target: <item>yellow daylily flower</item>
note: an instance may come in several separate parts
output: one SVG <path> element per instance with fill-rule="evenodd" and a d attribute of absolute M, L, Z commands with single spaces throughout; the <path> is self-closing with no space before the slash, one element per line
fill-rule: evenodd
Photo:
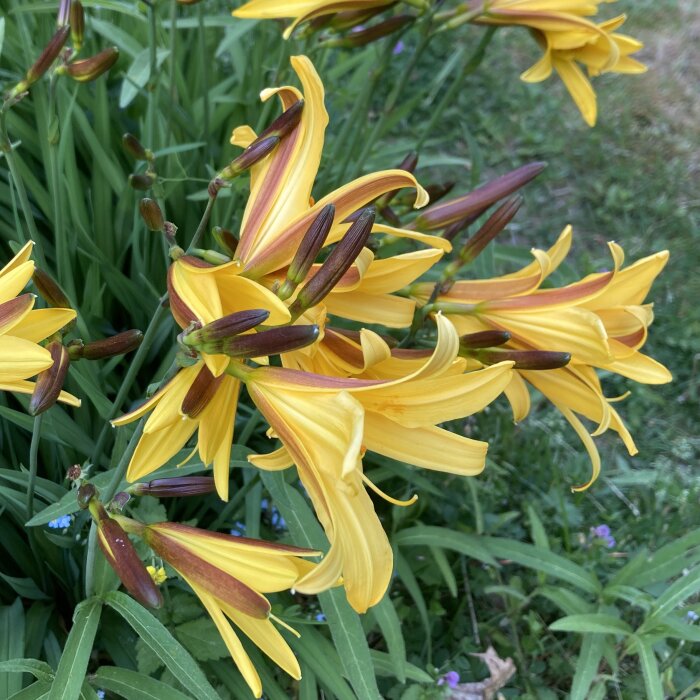
<path fill-rule="evenodd" d="M 53 363 L 50 351 L 38 344 L 57 332 L 77 316 L 73 309 L 34 309 L 35 295 L 27 293 L 20 294 L 29 282 L 34 272 L 34 263 L 30 258 L 34 243 L 30 241 L 0 271 L 0 390 L 29 394 L 33 393 L 35 384 L 28 379 L 51 367 Z M 71 406 L 80 406 L 80 400 L 63 390 L 57 399 Z"/>

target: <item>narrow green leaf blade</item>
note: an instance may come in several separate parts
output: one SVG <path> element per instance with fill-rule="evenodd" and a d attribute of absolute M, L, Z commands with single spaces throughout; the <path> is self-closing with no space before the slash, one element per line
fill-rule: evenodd
<path fill-rule="evenodd" d="M 570 700 L 587 700 L 589 691 L 598 671 L 603 653 L 604 643 L 604 636 L 599 634 L 584 634 L 581 647 L 576 665 L 571 689 Z"/>
<path fill-rule="evenodd" d="M 161 700 L 165 697 L 169 700 L 191 700 L 191 697 L 162 682 L 142 673 L 127 669 L 109 666 L 98 668 L 93 678 L 93 684 L 103 689 L 111 691 L 128 700 Z"/>
<path fill-rule="evenodd" d="M 585 633 L 620 634 L 627 635 L 634 633 L 632 628 L 624 621 L 612 615 L 601 613 L 590 613 L 579 615 L 571 615 L 560 619 L 549 625 L 549 629 L 553 631 L 559 631 Z"/>

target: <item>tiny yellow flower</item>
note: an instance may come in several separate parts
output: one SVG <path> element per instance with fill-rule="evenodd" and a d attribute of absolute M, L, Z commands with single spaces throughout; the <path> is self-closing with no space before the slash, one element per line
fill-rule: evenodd
<path fill-rule="evenodd" d="M 149 564 L 146 568 L 152 579 L 155 584 L 159 586 L 163 584 L 168 578 L 165 570 L 163 566 L 157 568 Z"/>

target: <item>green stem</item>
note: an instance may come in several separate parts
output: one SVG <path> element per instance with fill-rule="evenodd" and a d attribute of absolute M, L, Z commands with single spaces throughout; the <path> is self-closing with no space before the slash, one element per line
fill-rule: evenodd
<path fill-rule="evenodd" d="M 208 225 L 216 198 L 210 196 L 207 203 L 206 207 L 198 226 L 188 247 L 187 252 L 190 253 L 191 251 L 199 246 L 201 239 Z"/>
<path fill-rule="evenodd" d="M 111 479 L 106 488 L 100 494 L 100 498 L 104 503 L 108 503 L 114 496 L 117 491 L 120 484 L 126 474 L 130 460 L 143 433 L 146 419 L 142 418 L 137 425 L 136 429 L 130 439 L 115 469 Z"/>
<path fill-rule="evenodd" d="M 164 295 L 160 300 L 145 332 L 143 340 L 132 360 L 126 375 L 113 402 L 108 415 L 108 421 L 116 416 L 133 384 L 137 374 L 145 360 L 155 338 L 161 321 L 167 309 L 164 305 L 168 295 Z M 101 458 L 110 430 L 110 423 L 106 422 L 98 438 L 92 460 L 93 464 L 97 464 Z"/>
<path fill-rule="evenodd" d="M 482 62 L 485 56 L 486 50 L 495 32 L 496 27 L 489 27 L 482 38 L 474 52 L 465 64 L 433 111 L 430 119 L 424 128 L 416 146 L 415 150 L 419 151 L 429 136 L 433 133 L 435 126 L 441 118 L 445 110 L 449 105 L 453 104 L 458 92 L 467 76 L 474 72 Z"/>
<path fill-rule="evenodd" d="M 152 150 L 156 150 L 157 146 L 155 139 L 156 133 L 156 116 L 157 94 L 159 82 L 157 74 L 158 70 L 157 55 L 157 20 L 156 7 L 155 3 L 149 3 L 149 53 L 150 71 L 148 101 L 147 116 L 147 136 L 146 143 Z"/>
<path fill-rule="evenodd" d="M 30 446 L 29 465 L 29 474 L 27 488 L 26 506 L 27 514 L 27 520 L 30 520 L 34 514 L 34 496 L 36 480 L 38 468 L 38 452 L 43 414 L 39 414 L 34 419 L 32 435 Z"/>
<path fill-rule="evenodd" d="M 203 137 L 206 141 L 210 134 L 210 109 L 208 77 L 208 72 L 207 67 L 211 60 L 207 55 L 206 46 L 206 36 L 204 24 L 204 15 L 203 4 L 197 5 L 198 31 L 198 37 L 200 56 L 202 87 L 203 111 Z"/>

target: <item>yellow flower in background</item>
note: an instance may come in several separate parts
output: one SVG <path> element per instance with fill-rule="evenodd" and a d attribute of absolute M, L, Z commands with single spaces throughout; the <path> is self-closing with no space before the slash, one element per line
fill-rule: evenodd
<path fill-rule="evenodd" d="M 46 309 L 34 309 L 35 296 L 29 293 L 21 294 L 31 279 L 34 272 L 34 263 L 30 258 L 34 243 L 29 241 L 0 272 L 0 390 L 29 394 L 33 393 L 35 384 L 28 379 L 53 366 L 53 360 L 50 352 L 39 344 L 56 333 L 76 317 L 76 312 L 71 309 L 56 308 Z M 58 400 L 73 406 L 80 406 L 80 400 L 68 393 L 61 391 Z"/>
<path fill-rule="evenodd" d="M 146 525 L 118 515 L 113 518 L 126 530 L 144 539 L 158 556 L 171 565 L 196 594 L 213 620 L 233 659 L 255 697 L 262 697 L 262 683 L 253 663 L 244 648 L 232 624 L 246 635 L 257 647 L 286 672 L 297 680 L 302 677 L 299 665 L 291 649 L 275 627 L 273 621 L 299 636 L 296 632 L 270 613 L 270 604 L 264 594 L 293 589 L 299 578 L 309 574 L 317 565 L 302 558 L 320 555 L 317 551 L 203 530 L 178 523 L 163 522 Z"/>
<path fill-rule="evenodd" d="M 602 0 L 494 0 L 484 4 L 485 11 L 474 20 L 478 23 L 496 25 L 514 25 L 527 27 L 533 30 L 544 51 L 542 58 L 520 76 L 525 82 L 540 82 L 548 78 L 554 70 L 561 78 L 588 126 L 594 126 L 597 119 L 597 99 L 589 78 L 604 73 L 644 73 L 647 67 L 630 56 L 643 48 L 642 43 L 628 36 L 616 32 L 626 19 L 625 14 L 598 24 L 587 18 L 595 15 Z"/>

